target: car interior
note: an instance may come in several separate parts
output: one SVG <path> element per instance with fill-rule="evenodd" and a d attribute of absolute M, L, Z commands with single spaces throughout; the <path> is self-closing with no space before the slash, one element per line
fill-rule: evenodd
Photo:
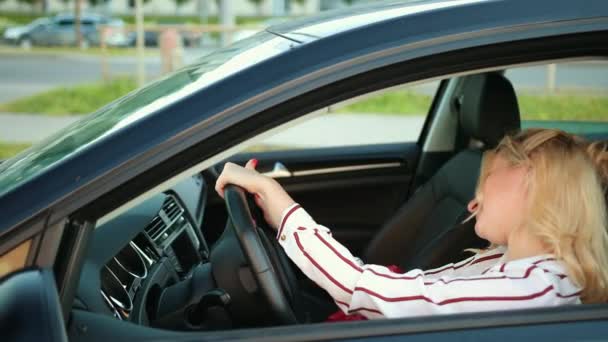
<path fill-rule="evenodd" d="M 302 207 L 320 223 L 331 228 L 335 237 L 366 263 L 396 265 L 405 270 L 433 268 L 468 257 L 466 248 L 484 248 L 488 244 L 475 235 L 472 221 L 461 223 L 467 214 L 466 205 L 473 196 L 484 150 L 495 146 L 504 135 L 526 126 L 545 125 L 522 120 L 516 92 L 503 67 L 490 70 L 473 71 L 433 81 L 438 83 L 417 141 L 369 145 L 314 148 L 256 150 L 255 146 L 268 136 L 294 124 L 286 123 L 247 141 L 217 157 L 211 166 L 171 181 L 170 185 L 109 213 L 97 221 L 70 312 L 69 337 L 79 337 L 78 324 L 112 320 L 127 321 L 140 326 L 182 331 L 209 331 L 324 322 L 337 308 L 329 296 L 301 273 L 283 252 L 250 196 L 235 188 L 227 189 L 225 201 L 214 192 L 214 184 L 226 160 L 242 164 L 251 158 L 259 159 L 259 171 L 276 178 Z M 602 133 L 587 134 L 590 139 L 606 139 L 608 129 L 604 125 Z M 316 112 L 303 117 L 319 116 Z"/>

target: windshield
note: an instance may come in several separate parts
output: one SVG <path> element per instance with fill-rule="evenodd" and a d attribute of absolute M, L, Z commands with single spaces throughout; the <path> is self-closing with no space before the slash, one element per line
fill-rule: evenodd
<path fill-rule="evenodd" d="M 39 174 L 56 163 L 86 148 L 95 142 L 118 130 L 127 126 L 187 96 L 192 93 L 261 61 L 287 50 L 292 46 L 292 42 L 266 32 L 262 32 L 201 58 L 194 63 L 166 77 L 151 83 L 111 103 L 8 160 L 0 164 L 0 196 Z"/>

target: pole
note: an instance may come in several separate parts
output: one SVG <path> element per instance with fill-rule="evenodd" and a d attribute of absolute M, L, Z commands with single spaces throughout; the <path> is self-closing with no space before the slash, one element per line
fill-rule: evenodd
<path fill-rule="evenodd" d="M 110 78 L 108 63 L 107 54 L 106 41 L 108 33 L 108 29 L 109 28 L 104 25 L 100 27 L 100 33 L 101 31 L 100 37 L 101 37 L 100 41 L 101 55 L 101 68 L 102 78 L 104 82 L 109 80 Z"/>
<path fill-rule="evenodd" d="M 136 34 L 136 43 L 137 77 L 137 84 L 139 88 L 145 84 L 145 77 L 144 44 L 144 31 L 143 24 L 144 20 L 143 15 L 143 0 L 135 0 Z"/>
<path fill-rule="evenodd" d="M 74 25 L 76 40 L 76 46 L 80 48 L 82 46 L 81 23 L 80 16 L 81 18 L 81 0 L 76 0 L 75 3 Z"/>
<path fill-rule="evenodd" d="M 554 92 L 556 87 L 556 64 L 548 64 L 547 67 L 547 88 L 551 94 Z"/>
<path fill-rule="evenodd" d="M 208 24 L 208 9 L 207 0 L 199 0 L 198 2 L 199 6 L 199 10 L 200 26 L 204 26 Z"/>
<path fill-rule="evenodd" d="M 209 9 L 208 5 L 207 0 L 199 0 L 199 9 L 200 23 L 200 27 L 204 29 L 208 24 Z M 203 33 L 199 40 L 199 44 L 202 46 L 205 46 L 206 40 L 206 33 Z"/>
<path fill-rule="evenodd" d="M 221 45 L 226 46 L 230 44 L 232 40 L 232 30 L 235 25 L 235 19 L 233 9 L 233 0 L 220 0 L 220 22 L 222 26 L 223 30 L 221 36 Z"/>
<path fill-rule="evenodd" d="M 285 15 L 285 11 L 286 5 L 285 0 L 273 0 L 273 5 L 272 12 L 273 16 L 277 16 L 278 17 L 283 16 Z"/>

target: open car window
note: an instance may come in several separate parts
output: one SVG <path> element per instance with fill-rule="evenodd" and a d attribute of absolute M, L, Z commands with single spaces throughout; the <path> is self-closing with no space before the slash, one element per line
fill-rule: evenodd
<path fill-rule="evenodd" d="M 523 67 L 517 67 L 506 70 L 505 75 L 512 83 L 518 98 L 523 128 L 532 127 L 555 128 L 564 130 L 575 134 L 588 135 L 604 134 L 608 129 L 608 60 L 595 60 L 562 62 Z"/>
<path fill-rule="evenodd" d="M 417 142 L 440 81 L 427 81 L 422 83 L 402 85 L 382 90 L 333 104 L 318 111 L 307 119 L 290 125 L 255 144 L 250 150 L 254 151 L 302 149 L 325 147 L 339 147 L 396 143 Z"/>
<path fill-rule="evenodd" d="M 144 255 L 138 263 L 149 268 L 140 274 L 153 274 L 155 264 L 168 257 L 169 264 L 177 264 L 175 281 L 185 282 L 191 274 L 204 274 L 208 270 L 197 263 L 206 262 L 223 230 L 212 233 L 212 229 L 225 226 L 224 222 L 212 225 L 207 222 L 198 227 L 196 222 L 194 208 L 202 192 L 204 181 L 200 175 L 196 174 L 162 193 L 157 193 L 145 202 L 98 226 L 92 257 L 95 261 L 85 266 L 85 274 L 90 279 L 99 280 L 100 270 L 90 265 L 102 265 L 101 283 L 81 283 L 82 298 L 93 298 L 97 300 L 96 309 L 102 310 L 115 309 L 116 305 L 107 294 L 112 290 L 110 281 L 119 285 L 112 288 L 123 291 L 126 287 L 121 283 L 120 266 L 112 260 L 120 254 Z M 386 143 L 416 142 L 435 96 L 445 96 L 447 100 L 458 93 L 457 88 L 436 95 L 439 81 L 430 81 L 392 87 L 337 103 L 270 130 L 240 145 L 256 152 L 265 150 L 294 149 L 303 150 L 318 147 L 355 147 Z M 524 126 L 554 127 L 564 125 L 562 129 L 573 131 L 582 123 L 592 128 L 602 122 L 601 132 L 607 132 L 604 105 L 595 105 L 597 100 L 601 104 L 605 96 L 601 80 L 591 83 L 598 89 L 594 92 L 578 89 L 576 85 L 584 78 L 573 78 L 571 83 L 560 83 L 561 89 L 547 89 L 542 76 L 548 65 L 542 63 L 537 65 L 507 69 L 505 74 L 512 82 L 516 90 Z M 130 316 L 116 310 L 112 313 L 116 318 L 136 321 L 150 319 L 153 326 L 171 329 L 179 329 L 170 325 L 164 326 L 159 323 L 163 313 L 155 306 L 156 313 L 149 311 Z M 110 241 L 100 237 L 115 237 L 117 232 L 130 231 L 131 235 L 113 246 L 106 244 L 101 245 L 100 241 Z M 316 197 L 322 197 L 312 182 L 296 184 L 293 189 L 309 187 Z M 356 121 L 366 118 L 372 120 L 349 132 L 349 120 Z M 128 301 L 135 299 L 130 305 L 132 309 L 137 307 L 136 296 L 129 297 L 130 293 L 124 296 Z M 145 281 L 132 276 L 128 288 Z M 353 140 L 348 142 L 343 136 L 337 138 L 338 134 L 352 134 Z M 105 285 L 101 297 L 99 291 L 84 293 L 88 289 L 96 289 Z M 344 207 L 352 206 L 353 201 L 345 196 Z M 160 284 L 157 292 L 169 287 L 168 282 Z M 205 250 L 204 259 L 197 255 L 195 250 Z M 593 62 L 582 63 L 583 69 L 589 65 L 602 66 Z M 456 81 L 468 75 L 458 75 L 448 81 Z M 369 123 L 375 121 L 380 123 L 377 129 L 371 127 Z M 572 98 L 579 100 L 575 108 L 571 106 Z M 205 215 L 210 216 L 217 214 L 210 211 L 208 205 Z M 139 219 L 134 226 L 135 220 L 125 220 L 130 215 Z M 331 120 L 343 120 L 337 124 L 331 124 Z M 555 107 L 557 103 L 567 108 L 559 111 L 562 107 Z M 594 131 L 587 130 L 579 133 L 589 134 Z M 213 184 L 207 183 L 208 188 L 211 192 Z M 208 274 L 203 280 L 207 281 L 212 278 Z M 536 74 L 541 75 L 536 79 L 529 77 Z M 195 198 L 191 203 L 185 198 Z M 368 199 L 379 197 L 363 196 Z M 353 176 L 352 185 L 357 181 Z M 149 235 L 151 242 L 144 238 Z M 316 125 L 312 129 L 306 125 Z M 353 214 L 348 208 L 348 216 Z M 481 71 L 472 71 L 471 75 Z"/>

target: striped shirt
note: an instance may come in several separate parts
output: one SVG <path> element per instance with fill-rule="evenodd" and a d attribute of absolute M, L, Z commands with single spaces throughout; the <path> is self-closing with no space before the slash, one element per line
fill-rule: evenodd
<path fill-rule="evenodd" d="M 364 264 L 333 238 L 330 229 L 316 223 L 297 203 L 284 210 L 277 236 L 279 242 L 293 262 L 311 279 L 330 294 L 340 309 L 348 314 L 358 313 L 368 318 L 387 318 L 539 307 L 580 303 L 580 289 L 567 277 L 565 267 L 550 255 L 543 255 L 507 261 L 504 247 L 499 247 L 471 257 L 460 262 L 429 270 L 414 269 L 402 274 L 393 272 L 384 266 Z"/>

